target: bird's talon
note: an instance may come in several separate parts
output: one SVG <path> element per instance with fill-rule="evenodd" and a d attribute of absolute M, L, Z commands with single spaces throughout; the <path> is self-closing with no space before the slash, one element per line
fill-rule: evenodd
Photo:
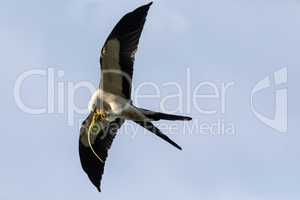
<path fill-rule="evenodd" d="M 96 111 L 94 115 L 94 121 L 103 120 L 105 120 L 107 116 L 107 113 L 98 111 Z"/>

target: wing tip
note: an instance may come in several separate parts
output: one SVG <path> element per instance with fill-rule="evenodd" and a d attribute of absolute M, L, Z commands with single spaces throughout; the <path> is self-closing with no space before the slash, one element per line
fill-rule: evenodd
<path fill-rule="evenodd" d="M 100 193 L 101 191 L 100 185 L 98 186 L 96 186 L 98 192 Z"/>
<path fill-rule="evenodd" d="M 150 7 L 153 3 L 153 1 L 149 2 L 149 3 L 142 6 L 140 6 L 147 9 L 145 10 L 149 10 Z"/>

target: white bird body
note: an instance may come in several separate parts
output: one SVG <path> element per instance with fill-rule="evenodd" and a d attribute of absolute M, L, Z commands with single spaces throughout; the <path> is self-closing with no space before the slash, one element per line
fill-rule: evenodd
<path fill-rule="evenodd" d="M 113 121 L 118 118 L 122 118 L 128 120 L 134 120 L 134 121 L 138 120 L 140 121 L 147 120 L 147 117 L 144 115 L 134 106 L 128 100 L 116 95 L 106 92 L 101 89 L 97 89 L 92 96 L 89 102 L 88 108 L 91 113 L 95 110 L 106 113 L 106 120 L 110 122 Z"/>

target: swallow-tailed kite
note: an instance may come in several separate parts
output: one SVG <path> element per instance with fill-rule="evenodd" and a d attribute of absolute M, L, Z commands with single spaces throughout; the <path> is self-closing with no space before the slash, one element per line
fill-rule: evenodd
<path fill-rule="evenodd" d="M 99 87 L 92 96 L 89 105 L 90 112 L 88 116 L 83 122 L 80 130 L 79 149 L 81 164 L 84 170 L 95 187 L 100 191 L 100 186 L 108 151 L 118 130 L 126 120 L 130 120 L 143 127 L 177 148 L 181 150 L 181 147 L 164 134 L 156 127 L 152 123 L 152 121 L 165 120 L 192 120 L 189 117 L 162 113 L 139 108 L 133 105 L 131 99 L 131 93 L 134 58 L 137 49 L 140 36 L 141 35 L 148 11 L 152 3 L 140 7 L 124 16 L 113 29 L 106 41 L 101 51 L 100 59 L 101 69 L 101 79 Z"/>

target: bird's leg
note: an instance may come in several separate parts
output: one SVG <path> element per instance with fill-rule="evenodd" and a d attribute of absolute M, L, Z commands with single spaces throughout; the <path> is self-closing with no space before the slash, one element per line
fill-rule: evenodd
<path fill-rule="evenodd" d="M 90 123 L 89 132 L 91 132 L 93 134 L 98 134 L 101 128 L 100 126 L 101 126 L 100 122 L 105 120 L 107 116 L 107 114 L 106 113 L 101 111 L 95 110 L 94 113 L 92 121 L 91 125 Z"/>
<path fill-rule="evenodd" d="M 107 113 L 106 112 L 97 110 L 97 112 L 96 110 L 94 116 L 93 120 L 96 121 L 101 121 L 106 119 L 107 115 Z"/>

